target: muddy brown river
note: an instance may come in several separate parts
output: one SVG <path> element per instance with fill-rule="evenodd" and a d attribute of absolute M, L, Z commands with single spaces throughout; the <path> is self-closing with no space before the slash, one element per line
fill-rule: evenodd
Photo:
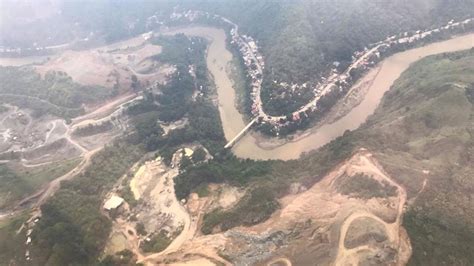
<path fill-rule="evenodd" d="M 388 91 L 397 78 L 414 62 L 424 57 L 445 52 L 451 52 L 468 49 L 474 47 L 474 34 L 469 34 L 464 36 L 458 37 L 445 41 L 436 43 L 399 53 L 387 58 L 380 63 L 380 72 L 375 76 L 373 72 L 367 75 L 362 79 L 366 79 L 375 77 L 362 102 L 356 107 L 352 109 L 349 113 L 333 123 L 324 125 L 313 131 L 310 129 L 307 135 L 295 141 L 291 141 L 277 147 L 268 149 L 262 148 L 256 138 L 250 134 L 246 135 L 240 141 L 234 148 L 234 152 L 237 156 L 241 157 L 257 159 L 296 159 L 304 152 L 308 152 L 324 145 L 334 139 L 342 135 L 344 131 L 357 129 L 373 113 L 380 102 L 385 92 Z M 378 71 L 374 69 L 370 71 Z"/>
<path fill-rule="evenodd" d="M 279 159 L 286 160 L 299 158 L 301 154 L 318 148 L 340 136 L 347 130 L 357 129 L 375 110 L 385 93 L 399 76 L 414 62 L 424 57 L 445 52 L 450 52 L 468 49 L 474 47 L 474 34 L 469 34 L 396 54 L 384 60 L 379 64 L 380 68 L 379 72 L 375 76 L 376 67 L 360 81 L 363 82 L 373 78 L 372 83 L 361 103 L 344 116 L 333 123 L 323 125 L 316 129 L 309 129 L 300 137 L 296 140 L 277 145 L 267 145 L 273 141 L 267 139 L 262 140 L 263 136 L 254 133 L 245 135 L 232 149 L 235 155 L 239 157 L 257 159 Z M 233 55 L 226 49 L 225 32 L 219 29 L 206 27 L 188 27 L 183 29 L 175 30 L 171 33 L 181 33 L 208 38 L 211 42 L 208 52 L 207 61 L 209 71 L 213 75 L 217 90 L 219 102 L 219 110 L 225 134 L 227 140 L 232 139 L 245 125 L 242 116 L 235 107 L 235 92 L 232 81 L 229 77 L 226 69 L 230 63 Z M 278 143 L 282 141 L 274 141 Z"/>
<path fill-rule="evenodd" d="M 384 60 L 379 64 L 380 68 L 379 72 L 375 76 L 375 68 L 363 78 L 362 82 L 372 79 L 372 84 L 368 89 L 364 98 L 360 104 L 334 123 L 323 125 L 316 129 L 309 129 L 301 136 L 295 140 L 280 145 L 281 141 L 269 139 L 256 133 L 247 134 L 232 149 L 235 155 L 242 158 L 263 159 L 280 159 L 284 160 L 297 159 L 302 153 L 317 149 L 343 134 L 347 130 L 357 129 L 376 109 L 384 94 L 394 82 L 413 62 L 430 55 L 467 49 L 474 47 L 474 34 L 469 34 L 396 54 Z M 192 26 L 165 32 L 165 34 L 183 33 L 188 35 L 204 37 L 210 40 L 207 56 L 207 63 L 209 70 L 213 77 L 217 89 L 220 115 L 226 139 L 230 140 L 245 127 L 245 122 L 235 106 L 236 98 L 233 82 L 226 71 L 229 67 L 233 55 L 226 49 L 226 36 L 224 30 L 215 28 Z"/>

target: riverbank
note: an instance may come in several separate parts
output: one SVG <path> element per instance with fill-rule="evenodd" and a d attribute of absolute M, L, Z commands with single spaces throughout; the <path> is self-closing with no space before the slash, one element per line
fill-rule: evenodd
<path fill-rule="evenodd" d="M 287 139 L 271 138 L 260 133 L 252 131 L 243 137 L 231 150 L 237 157 L 261 160 L 276 159 L 287 160 L 299 158 L 302 154 L 316 149 L 343 135 L 346 130 L 354 130 L 364 123 L 369 116 L 374 113 L 385 92 L 389 90 L 394 81 L 408 68 L 410 64 L 426 56 L 472 48 L 474 44 L 474 34 L 463 35 L 452 39 L 405 51 L 391 56 L 382 61 L 362 78 L 349 90 L 354 91 L 359 90 L 356 94 L 357 99 L 344 108 L 342 112 L 332 110 L 332 119 L 325 119 L 323 124 L 319 124 L 295 135 L 293 139 Z M 166 34 L 173 34 L 180 33 L 203 37 L 210 41 L 207 57 L 207 61 L 209 72 L 214 78 L 217 90 L 219 110 L 226 139 L 229 140 L 236 136 L 245 125 L 243 117 L 236 106 L 236 95 L 235 84 L 225 69 L 232 62 L 232 53 L 226 48 L 226 36 L 224 31 L 216 28 L 200 26 L 192 26 L 190 27 L 182 27 L 168 31 Z M 345 97 L 350 97 L 355 94 L 350 93 Z M 357 94 L 365 94 L 364 98 Z"/>
<path fill-rule="evenodd" d="M 257 132 L 251 132 L 242 138 L 232 149 L 235 155 L 242 158 L 248 158 L 261 160 L 274 159 L 286 160 L 299 158 L 301 154 L 317 149 L 343 134 L 347 130 L 354 130 L 364 123 L 370 115 L 374 113 L 385 92 L 389 90 L 394 81 L 408 68 L 410 64 L 424 57 L 435 54 L 457 51 L 474 47 L 474 34 L 469 34 L 398 53 L 385 59 L 369 72 L 355 85 L 350 90 L 354 93 L 349 93 L 331 112 L 322 123 L 317 124 L 309 129 L 296 134 L 290 139 L 269 138 Z M 212 76 L 217 89 L 219 111 L 226 139 L 229 140 L 236 136 L 245 126 L 244 118 L 236 106 L 237 101 L 236 84 L 227 70 L 233 59 L 233 55 L 228 49 L 224 30 L 212 27 L 200 26 L 190 26 L 171 29 L 162 33 L 169 34 L 182 33 L 188 35 L 203 37 L 210 41 L 206 59 L 209 71 Z M 350 96 L 355 98 L 350 100 Z"/>
<path fill-rule="evenodd" d="M 346 130 L 354 130 L 364 123 L 370 115 L 374 113 L 385 92 L 388 91 L 396 79 L 413 63 L 424 57 L 431 55 L 468 49 L 474 47 L 474 34 L 459 36 L 449 40 L 436 43 L 395 54 L 379 63 L 380 71 L 376 67 L 370 71 L 360 80 L 358 84 L 367 83 L 370 85 L 363 100 L 349 112 L 333 123 L 325 124 L 316 129 L 312 128 L 301 133 L 293 140 L 285 141 L 275 138 L 268 138 L 256 133 L 248 134 L 241 139 L 233 149 L 234 153 L 239 157 L 264 160 L 267 159 L 280 159 L 284 160 L 297 159 L 302 154 L 318 148 L 326 144 L 336 138 L 343 135 Z M 373 75 L 375 71 L 379 71 L 377 75 Z"/>

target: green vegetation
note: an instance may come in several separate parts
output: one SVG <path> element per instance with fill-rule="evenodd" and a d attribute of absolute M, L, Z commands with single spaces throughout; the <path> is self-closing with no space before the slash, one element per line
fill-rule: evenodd
<path fill-rule="evenodd" d="M 469 89 L 474 85 L 474 49 L 471 50 L 434 56 L 422 60 L 413 65 L 399 78 L 391 89 L 385 96 L 381 105 L 365 125 L 354 133 L 360 136 L 361 144 L 372 151 L 376 151 L 376 156 L 387 172 L 407 189 L 410 197 L 418 196 L 414 204 L 408 210 L 404 219 L 404 225 L 408 232 L 413 249 L 413 254 L 408 265 L 469 265 L 474 259 L 474 211 L 470 197 L 474 189 L 473 171 L 474 137 L 474 107 L 470 99 Z M 425 177 L 429 179 L 422 193 L 418 195 Z M 430 170 L 429 176 L 423 175 L 422 170 Z"/>
<path fill-rule="evenodd" d="M 96 102 L 103 100 L 109 96 L 109 91 L 102 87 L 80 85 L 76 83 L 64 72 L 48 72 L 43 78 L 31 68 L 21 67 L 0 67 L 0 100 L 11 103 L 21 107 L 25 107 L 35 110 L 34 115 L 39 116 L 46 114 L 53 114 L 60 117 L 69 118 L 80 115 L 83 111 L 82 104 Z"/>
<path fill-rule="evenodd" d="M 78 128 L 73 132 L 74 135 L 82 137 L 95 135 L 109 131 L 113 129 L 113 125 L 111 121 L 109 120 L 96 125 L 90 124 L 84 127 Z"/>
<path fill-rule="evenodd" d="M 129 250 L 126 249 L 119 252 L 118 252 L 114 255 L 109 255 L 102 260 L 98 265 L 103 266 L 114 266 L 118 265 L 123 266 L 131 266 L 142 265 L 136 263 L 136 258 L 133 252 Z"/>
<path fill-rule="evenodd" d="M 11 205 L 15 202 L 30 195 L 39 189 L 43 185 L 52 180 L 65 174 L 74 168 L 79 162 L 79 158 L 59 162 L 55 162 L 44 166 L 32 167 L 24 167 L 20 165 L 12 164 L 0 164 L 0 183 L 2 184 L 0 187 L 0 208 L 4 208 Z"/>
<path fill-rule="evenodd" d="M 211 234 L 216 226 L 220 226 L 219 231 L 224 231 L 240 225 L 250 226 L 264 221 L 269 218 L 272 213 L 279 207 L 278 201 L 276 201 L 274 193 L 269 188 L 263 187 L 257 187 L 251 191 L 240 201 L 238 205 L 230 210 L 226 211 L 218 209 L 206 214 L 203 219 L 203 224 L 200 230 L 205 234 Z"/>
<path fill-rule="evenodd" d="M 141 142 L 145 139 L 144 143 L 148 151 L 152 151 L 158 149 L 165 162 L 169 164 L 172 155 L 180 145 L 196 141 L 205 146 L 211 153 L 215 154 L 221 150 L 225 141 L 220 119 L 217 108 L 212 104 L 209 97 L 213 92 L 209 83 L 205 56 L 206 42 L 200 38 L 189 38 L 183 35 L 161 36 L 151 41 L 163 46 L 163 52 L 154 59 L 177 65 L 177 70 L 168 83 L 160 88 L 162 93 L 157 96 L 150 92 L 145 92 L 145 99 L 127 109 L 129 114 L 133 117 L 136 132 L 130 137 L 135 139 L 131 142 Z M 158 123 L 159 121 L 170 122 L 178 120 L 186 116 L 190 122 L 184 128 L 173 130 L 165 137 L 160 136 L 162 131 Z"/>
<path fill-rule="evenodd" d="M 153 58 L 161 62 L 174 64 L 177 68 L 175 75 L 170 82 L 161 88 L 162 94 L 158 96 L 159 109 L 160 113 L 159 117 L 161 121 L 168 122 L 179 120 L 189 111 L 189 104 L 194 91 L 198 90 L 204 92 L 208 90 L 208 76 L 206 63 L 205 59 L 204 61 L 207 42 L 201 38 L 189 38 L 182 34 L 178 34 L 173 37 L 159 37 L 152 40 L 152 43 L 163 46 L 163 52 Z"/>
<path fill-rule="evenodd" d="M 112 186 L 143 154 L 143 150 L 135 145 L 131 145 L 122 139 L 118 139 L 113 145 L 106 147 L 92 158 L 91 164 L 84 173 L 79 174 L 77 178 L 62 183 L 59 191 L 41 207 L 43 217 L 36 227 L 33 235 L 34 249 L 32 249 L 32 255 L 40 264 L 45 265 L 89 264 L 93 264 L 104 246 L 111 229 L 111 223 L 100 211 L 102 199 Z"/>
<path fill-rule="evenodd" d="M 247 76 L 245 71 L 246 67 L 243 58 L 240 53 L 236 46 L 230 45 L 229 41 L 227 44 L 227 49 L 232 52 L 233 56 L 230 66 L 231 67 L 229 75 L 233 83 L 233 87 L 236 93 L 236 106 L 238 110 L 241 114 L 246 115 L 251 113 L 251 107 L 252 99 L 250 94 L 251 90 L 249 89 L 251 85 L 251 77 Z M 230 34 L 228 34 L 227 38 L 231 38 Z"/>
<path fill-rule="evenodd" d="M 264 200 L 269 203 L 275 198 L 287 193 L 289 184 L 298 181 L 308 187 L 316 182 L 338 163 L 347 158 L 359 147 L 364 147 L 371 151 L 388 173 L 407 189 L 409 197 L 419 196 L 407 213 L 403 222 L 410 236 L 414 251 L 410 263 L 412 265 L 427 264 L 468 265 L 473 259 L 474 214 L 469 197 L 474 190 L 472 162 L 474 151 L 473 105 L 470 99 L 470 90 L 474 83 L 474 50 L 455 53 L 435 56 L 424 59 L 410 67 L 386 94 L 380 106 L 362 127 L 352 132 L 348 131 L 341 137 L 318 150 L 304 156 L 297 161 L 281 162 L 247 162 L 258 170 L 265 164 L 265 171 L 249 172 L 241 183 L 248 187 L 260 187 L 270 190 L 273 194 Z M 210 161 L 208 164 L 192 167 L 177 177 L 176 190 L 180 197 L 185 197 L 189 191 L 194 191 L 207 182 L 229 182 L 236 185 L 241 176 L 237 173 L 223 171 L 220 167 L 226 169 L 226 162 L 220 162 L 217 167 Z M 207 234 L 215 230 L 222 230 L 247 223 L 245 214 L 250 213 L 255 204 L 259 205 L 262 201 L 251 201 L 247 195 L 237 206 L 230 210 L 214 210 L 205 216 L 202 231 Z M 394 187 L 387 187 L 387 184 L 376 184 L 363 177 L 357 177 L 358 181 L 342 185 L 348 194 L 359 191 L 361 196 L 389 196 L 395 193 Z M 419 195 L 425 175 L 422 170 L 430 170 L 429 180 L 423 192 Z M 239 163 L 230 163 L 230 169 L 238 169 Z M 209 173 L 226 173 L 221 176 Z"/>
<path fill-rule="evenodd" d="M 199 197 L 206 197 L 210 195 L 210 190 L 209 192 L 208 185 L 206 184 L 203 184 L 199 185 L 196 189 L 195 187 L 195 192 L 197 193 Z"/>
<path fill-rule="evenodd" d="M 162 251 L 171 243 L 174 238 L 173 236 L 168 236 L 168 232 L 164 230 L 162 230 L 157 234 L 156 234 L 150 238 L 150 241 L 143 241 L 140 247 L 144 252 L 148 253 L 152 252 L 154 253 Z M 179 234 L 179 232 L 176 234 L 175 235 Z"/>
<path fill-rule="evenodd" d="M 271 162 L 258 162 L 250 160 L 244 160 L 236 158 L 235 156 L 230 155 L 226 158 L 225 156 L 211 161 L 188 168 L 185 172 L 179 175 L 175 180 L 175 191 L 178 198 L 185 198 L 195 189 L 199 187 L 203 184 L 207 184 L 212 182 L 217 183 L 227 182 L 236 185 L 241 185 L 248 184 L 251 179 L 263 176 L 270 173 L 271 167 L 270 169 Z"/>
<path fill-rule="evenodd" d="M 136 230 L 137 234 L 138 234 L 143 236 L 147 234 L 146 229 L 145 231 L 145 227 L 143 223 L 140 222 L 136 224 Z"/>
<path fill-rule="evenodd" d="M 6 112 L 10 109 L 8 107 L 4 105 L 0 105 L 0 113 Z"/>
<path fill-rule="evenodd" d="M 5 220 L 0 221 L 0 265 L 10 265 L 15 262 L 17 263 L 12 265 L 22 265 L 26 264 L 24 251 L 25 247 L 26 237 L 24 230 L 22 233 L 17 234 L 17 232 L 25 221 L 28 220 L 29 216 L 28 214 L 21 214 L 14 217 L 3 219 Z"/>
<path fill-rule="evenodd" d="M 447 23 L 451 19 L 459 19 L 472 16 L 474 5 L 473 0 L 464 0 L 453 3 L 435 0 L 393 1 L 389 2 L 364 0 L 355 1 L 345 0 L 330 1 L 314 0 L 281 1 L 265 0 L 256 2 L 251 0 L 223 1 L 219 2 L 206 0 L 189 5 L 196 8 L 225 16 L 237 23 L 241 31 L 257 39 L 266 62 L 262 98 L 265 110 L 271 114 L 286 115 L 306 103 L 311 89 L 293 91 L 287 90 L 274 83 L 272 80 L 301 83 L 318 81 L 319 77 L 332 67 L 333 62 L 340 62 L 338 69 L 344 69 L 351 60 L 353 53 L 395 34 L 428 28 Z"/>
<path fill-rule="evenodd" d="M 342 194 L 364 199 L 369 199 L 374 197 L 378 197 L 383 198 L 397 196 L 397 188 L 391 185 L 386 181 L 384 180 L 380 182 L 373 178 L 364 174 L 358 173 L 353 176 L 349 176 L 345 175 L 340 177 L 336 180 L 335 185 L 338 191 Z"/>
<path fill-rule="evenodd" d="M 207 153 L 206 152 L 202 147 L 198 147 L 198 148 L 194 150 L 194 152 L 192 156 L 192 160 L 194 163 L 198 163 L 204 161 L 206 158 Z"/>
<path fill-rule="evenodd" d="M 34 232 L 32 253 L 39 264 L 62 265 L 90 265 L 95 263 L 111 229 L 110 221 L 100 213 L 102 199 L 116 181 L 147 151 L 158 151 L 167 162 L 180 145 L 196 141 L 206 147 L 214 157 L 212 161 L 188 167 L 176 178 L 176 193 L 179 198 L 187 197 L 191 191 L 200 191 L 209 182 L 224 183 L 250 187 L 249 192 L 236 206 L 228 210 L 217 209 L 205 216 L 202 231 L 207 234 L 215 230 L 224 230 L 240 225 L 249 225 L 265 221 L 278 207 L 277 198 L 286 194 L 291 182 L 299 182 L 308 187 L 318 181 L 333 167 L 347 158 L 359 147 L 366 147 L 376 156 L 387 172 L 407 189 L 411 197 L 417 195 L 424 178 L 421 169 L 431 170 L 429 182 L 405 217 L 404 223 L 411 237 L 414 252 L 411 263 L 427 262 L 431 264 L 469 264 L 473 259 L 474 214 L 469 196 L 474 190 L 472 163 L 474 154 L 472 89 L 474 82 L 474 50 L 427 58 L 414 65 L 401 77 L 387 94 L 374 115 L 359 129 L 345 134 L 317 151 L 305 155 L 299 160 L 284 162 L 279 161 L 259 162 L 237 159 L 222 149 L 224 139 L 217 109 L 210 101 L 213 92 L 206 75 L 198 77 L 198 73 L 205 68 L 204 52 L 175 53 L 199 58 L 186 60 L 169 56 L 170 60 L 195 63 L 196 79 L 190 78 L 189 65 L 178 65 L 179 72 L 159 97 L 147 91 L 143 100 L 129 109 L 134 131 L 97 154 L 86 171 L 77 178 L 62 184 L 61 189 L 42 207 L 43 217 Z M 322 28 L 332 39 L 338 28 L 328 28 L 319 24 L 338 25 L 339 16 L 329 12 L 333 17 L 321 17 L 325 23 L 303 22 L 298 30 L 292 29 L 297 34 L 307 26 Z M 173 121 L 188 116 L 190 123 L 185 128 L 174 130 L 164 137 L 157 120 Z M 318 45 L 313 39 L 293 38 L 291 30 L 285 27 L 283 37 L 297 43 L 301 49 L 304 60 L 322 54 L 316 53 L 306 56 L 304 47 Z M 164 250 L 169 240 L 164 232 L 159 232 L 146 250 Z M 354 17 L 340 23 L 354 23 L 356 29 L 358 19 L 365 17 L 376 24 L 380 17 L 369 15 L 378 10 L 365 13 L 353 8 Z M 267 7 L 265 12 L 271 14 L 284 11 L 263 1 L 251 6 L 249 17 L 256 14 L 252 9 Z M 294 19 L 299 26 L 299 20 L 312 16 L 307 11 L 305 16 L 275 16 L 276 19 Z M 279 74 L 287 70 L 278 70 L 277 61 L 269 56 L 269 63 Z M 361 183 L 364 193 L 375 184 Z M 203 94 L 193 99 L 191 92 L 198 90 Z M 301 53 L 298 49 L 289 53 L 280 53 L 285 56 Z M 254 23 L 256 30 L 262 30 L 262 24 Z M 292 58 L 285 67 L 294 67 Z M 383 37 L 390 32 L 377 32 Z M 377 7 L 377 3 L 371 3 L 367 7 Z M 398 8 L 388 8 L 386 12 L 392 12 Z M 240 19 L 245 26 L 247 16 Z M 184 105 L 176 109 L 176 101 Z M 392 16 L 396 25 L 401 22 Z"/>
<path fill-rule="evenodd" d="M 139 201 L 135 199 L 135 197 L 131 189 L 130 184 L 131 183 L 127 182 L 126 183 L 118 192 L 121 197 L 127 202 L 130 208 L 132 208 L 138 205 Z M 127 180 L 129 179 L 124 179 Z"/>

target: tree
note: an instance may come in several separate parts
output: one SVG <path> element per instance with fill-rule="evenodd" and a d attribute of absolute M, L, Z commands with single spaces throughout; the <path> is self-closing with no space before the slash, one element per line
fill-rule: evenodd
<path fill-rule="evenodd" d="M 192 161 L 195 163 L 201 162 L 205 160 L 206 158 L 206 154 L 207 154 L 205 150 L 201 147 L 198 147 L 194 152 L 192 156 Z"/>
<path fill-rule="evenodd" d="M 141 86 L 140 87 L 140 83 L 136 75 L 133 74 L 131 77 L 131 82 L 132 80 L 131 86 L 132 88 L 135 92 L 139 90 Z"/>

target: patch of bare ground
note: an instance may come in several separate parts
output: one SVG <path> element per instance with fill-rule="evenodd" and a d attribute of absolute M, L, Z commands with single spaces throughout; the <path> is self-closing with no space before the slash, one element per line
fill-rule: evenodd
<path fill-rule="evenodd" d="M 169 75 L 175 71 L 174 67 L 166 64 L 161 64 L 151 59 L 153 56 L 161 53 L 161 47 L 156 45 L 151 44 L 140 37 L 135 41 L 121 45 L 113 45 L 94 49 L 78 51 L 68 50 L 55 56 L 46 62 L 35 66 L 36 71 L 43 76 L 50 71 L 59 71 L 67 73 L 75 82 L 86 85 L 94 85 L 103 86 L 109 88 L 116 86 L 123 91 L 129 91 L 132 82 L 131 79 L 132 75 L 137 76 L 141 84 L 148 86 L 157 82 L 164 82 Z"/>
<path fill-rule="evenodd" d="M 207 210 L 211 210 L 213 209 L 220 208 L 226 210 L 232 208 L 244 196 L 245 192 L 244 190 L 236 187 L 224 184 L 212 184 L 208 186 L 211 192 L 211 196 L 210 194 L 208 201 L 209 202 Z"/>
<path fill-rule="evenodd" d="M 412 253 L 408 237 L 401 223 L 406 197 L 405 189 L 387 175 L 368 151 L 361 150 L 351 158 L 337 167 L 320 181 L 308 189 L 295 185 L 293 193 L 280 199 L 281 209 L 274 213 L 271 218 L 260 224 L 249 227 L 238 227 L 222 233 L 203 235 L 198 230 L 203 213 L 207 212 L 218 204 L 217 187 L 211 187 L 209 196 L 200 199 L 195 193 L 190 196 L 184 208 L 190 218 L 190 224 L 181 234 L 187 236 L 174 241 L 171 247 L 162 252 L 145 256 L 140 262 L 151 265 L 180 262 L 191 263 L 196 260 L 208 264 L 199 258 L 189 256 L 200 256 L 213 259 L 224 264 L 248 265 L 349 265 L 367 262 L 400 265 L 404 265 Z M 364 174 L 381 183 L 385 182 L 396 188 L 396 195 L 388 197 L 358 198 L 340 194 L 334 184 L 341 177 L 354 176 L 358 174 Z M 232 194 L 232 189 L 228 192 Z"/>
<path fill-rule="evenodd" d="M 133 247 L 132 251 L 136 254 L 139 260 L 144 260 L 149 259 L 149 255 L 142 251 L 140 247 L 142 243 L 151 241 L 154 235 L 162 231 L 166 231 L 169 237 L 173 238 L 170 244 L 157 254 L 164 254 L 176 251 L 186 240 L 192 237 L 196 228 L 191 227 L 191 218 L 188 212 L 180 201 L 176 198 L 174 190 L 174 182 L 173 178 L 179 173 L 177 168 L 167 168 L 159 157 L 155 160 L 147 161 L 137 169 L 131 180 L 128 180 L 133 199 L 139 201 L 137 205 L 132 208 L 124 210 L 114 222 L 114 232 L 110 237 L 109 242 L 113 242 L 115 235 L 119 232 L 126 236 L 131 230 L 130 237 L 126 237 L 127 245 Z M 139 223 L 142 225 L 144 230 L 139 236 L 135 229 Z"/>
<path fill-rule="evenodd" d="M 379 73 L 381 69 L 381 65 L 378 66 L 369 71 L 368 73 L 353 86 L 351 88 L 348 92 L 331 110 L 327 115 L 322 123 L 325 124 L 329 124 L 333 123 L 341 118 L 351 111 L 355 107 L 359 105 L 362 101 Z"/>
<path fill-rule="evenodd" d="M 33 209 L 33 218 L 41 215 L 39 207 L 59 189 L 60 182 L 75 177 L 89 165 L 91 157 L 113 138 L 121 133 L 125 127 L 121 112 L 123 107 L 126 103 L 134 100 L 137 96 L 125 97 L 109 103 L 105 107 L 97 109 L 93 114 L 87 114 L 71 124 L 66 124 L 64 120 L 48 116 L 43 116 L 39 118 L 33 118 L 28 109 L 20 109 L 14 106 L 8 106 L 9 110 L 0 114 L 0 132 L 3 141 L 9 144 L 2 154 L 11 153 L 19 155 L 21 164 L 25 167 L 36 167 L 70 158 L 81 157 L 81 162 L 72 170 L 46 184 L 42 185 L 40 190 L 23 199 L 19 203 L 0 214 L 0 219 L 14 215 L 28 209 Z M 95 136 L 95 140 L 74 136 L 72 133 L 78 124 L 85 126 L 111 120 L 112 116 L 115 124 L 113 132 Z M 1 161 L 6 162 L 16 162 L 19 158 L 12 157 Z"/>
<path fill-rule="evenodd" d="M 180 265 L 231 265 L 219 255 L 219 249 L 225 245 L 226 237 L 222 234 L 202 236 L 199 229 L 202 221 L 202 217 L 211 207 L 230 208 L 242 197 L 243 191 L 227 185 L 210 185 L 208 197 L 200 197 L 195 193 L 191 194 L 187 202 L 179 202 L 174 193 L 174 177 L 179 173 L 177 168 L 166 167 L 159 157 L 157 159 L 145 162 L 132 168 L 135 172 L 130 179 L 126 178 L 118 183 L 119 187 L 128 182 L 132 194 L 135 200 L 139 200 L 137 205 L 130 209 L 127 205 L 114 220 L 112 232 L 105 253 L 117 252 L 121 248 L 129 249 L 135 254 L 139 262 L 148 265 L 159 265 L 163 264 Z M 172 238 L 171 243 L 162 251 L 148 253 L 143 251 L 142 244 L 152 239 L 154 235 L 162 230 L 169 231 Z M 137 224 L 142 224 L 146 232 L 141 234 L 136 231 Z M 177 150 L 173 162 L 178 162 L 182 150 Z"/>

